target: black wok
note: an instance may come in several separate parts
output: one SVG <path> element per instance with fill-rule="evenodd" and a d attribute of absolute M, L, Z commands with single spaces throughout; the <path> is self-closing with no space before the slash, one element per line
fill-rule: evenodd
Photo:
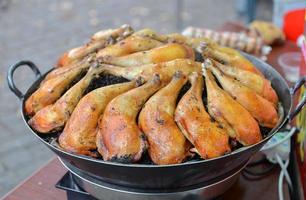
<path fill-rule="evenodd" d="M 272 67 L 260 60 L 250 55 L 244 54 L 264 74 L 266 78 L 270 80 L 279 97 L 281 105 L 280 114 L 281 116 L 277 126 L 271 130 L 265 138 L 257 144 L 251 146 L 238 149 L 229 154 L 214 159 L 204 160 L 192 160 L 181 164 L 169 165 L 135 164 L 123 164 L 111 162 L 106 162 L 102 160 L 70 153 L 64 151 L 50 142 L 48 137 L 35 132 L 27 123 L 27 117 L 24 110 L 24 105 L 25 101 L 35 90 L 43 78 L 38 69 L 31 61 L 22 61 L 10 67 L 7 77 L 8 84 L 11 90 L 21 101 L 22 108 L 21 112 L 26 125 L 36 137 L 55 153 L 65 162 L 81 170 L 82 172 L 106 182 L 129 187 L 153 189 L 174 188 L 184 187 L 194 185 L 205 182 L 211 182 L 237 169 L 248 161 L 252 155 L 259 151 L 262 147 L 284 124 L 293 119 L 296 114 L 302 109 L 305 104 L 305 99 L 300 102 L 294 111 L 291 111 L 292 103 L 292 96 L 305 82 L 306 76 L 296 83 L 295 87 L 290 90 L 286 82 L 279 73 L 275 71 Z M 36 75 L 37 79 L 24 95 L 15 86 L 13 77 L 15 69 L 24 65 L 30 67 Z"/>

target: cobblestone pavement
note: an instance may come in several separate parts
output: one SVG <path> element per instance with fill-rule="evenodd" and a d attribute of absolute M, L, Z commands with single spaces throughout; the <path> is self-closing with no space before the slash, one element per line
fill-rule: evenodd
<path fill-rule="evenodd" d="M 51 68 L 60 54 L 66 50 L 86 42 L 91 35 L 99 30 L 118 26 L 125 23 L 131 24 L 136 29 L 143 27 L 148 27 L 158 30 L 163 33 L 177 31 L 177 0 L 144 0 L 140 1 L 126 0 L 92 0 L 88 1 L 56 0 L 51 1 L 45 0 L 0 0 L 0 126 L 0 197 L 50 159 L 54 155 L 36 139 L 26 128 L 19 113 L 20 102 L 8 89 L 5 78 L 8 66 L 24 59 L 30 60 L 37 64 L 42 72 Z M 237 20 L 235 15 L 234 0 L 209 0 L 205 1 L 197 0 L 187 0 L 182 5 L 183 11 L 181 15 L 182 20 L 179 24 L 183 27 L 187 25 L 194 25 L 212 28 L 218 27 L 226 20 Z M 18 69 L 15 77 L 18 86 L 24 92 L 35 78 L 29 69 Z M 266 11 L 268 18 L 270 13 Z"/>

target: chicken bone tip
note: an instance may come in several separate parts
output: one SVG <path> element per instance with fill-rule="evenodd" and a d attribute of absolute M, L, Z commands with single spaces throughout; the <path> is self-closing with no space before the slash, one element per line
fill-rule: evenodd
<path fill-rule="evenodd" d="M 161 78 L 159 74 L 154 74 L 152 78 L 152 81 L 155 83 L 160 83 L 161 82 Z"/>
<path fill-rule="evenodd" d="M 208 47 L 208 43 L 206 42 L 200 42 L 199 47 L 198 45 L 197 51 L 201 52 L 205 51 Z"/>
<path fill-rule="evenodd" d="M 206 67 L 207 62 L 206 64 L 205 62 L 201 64 L 202 72 L 202 74 L 205 78 L 207 71 L 206 72 L 207 69 L 207 65 Z"/>
<path fill-rule="evenodd" d="M 209 58 L 207 58 L 203 61 L 205 62 L 201 65 L 203 66 L 203 64 L 205 65 L 204 66 L 208 68 L 208 67 L 212 66 L 213 63 L 212 62 Z"/>
<path fill-rule="evenodd" d="M 92 68 L 96 68 L 100 67 L 100 63 L 97 61 L 93 61 L 90 66 Z"/>
<path fill-rule="evenodd" d="M 184 76 L 183 72 L 179 70 L 175 72 L 174 75 L 175 78 L 180 78 Z"/>
<path fill-rule="evenodd" d="M 90 55 L 87 57 L 87 62 L 91 63 L 95 61 L 96 59 L 96 53 L 94 53 Z"/>
<path fill-rule="evenodd" d="M 138 87 L 144 84 L 145 83 L 145 79 L 141 76 L 140 76 L 136 78 L 135 81 L 136 86 Z"/>

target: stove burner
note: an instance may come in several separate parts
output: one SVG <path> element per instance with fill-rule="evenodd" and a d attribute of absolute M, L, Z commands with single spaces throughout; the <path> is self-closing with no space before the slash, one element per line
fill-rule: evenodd
<path fill-rule="evenodd" d="M 93 197 L 88 193 L 78 186 L 73 179 L 73 174 L 68 171 L 56 184 L 55 187 L 59 189 L 65 190 L 67 195 L 67 200 L 99 200 Z M 188 195 L 182 200 L 201 200 L 198 196 L 194 195 Z M 218 198 L 214 200 L 219 200 L 219 198 Z M 220 197 L 220 200 L 223 198 L 221 197 Z"/>
<path fill-rule="evenodd" d="M 97 200 L 97 199 L 93 197 L 88 193 L 78 186 L 73 179 L 73 175 L 69 172 L 68 172 L 56 183 L 55 187 L 66 191 L 67 196 L 67 200 Z"/>

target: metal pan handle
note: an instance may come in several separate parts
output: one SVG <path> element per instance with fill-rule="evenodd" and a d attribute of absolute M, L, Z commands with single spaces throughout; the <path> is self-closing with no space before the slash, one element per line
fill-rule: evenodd
<path fill-rule="evenodd" d="M 292 111 L 289 115 L 289 120 L 291 121 L 302 109 L 305 106 L 306 102 L 306 95 L 304 95 L 302 99 L 298 103 L 295 109 L 295 110 Z M 290 92 L 292 96 L 304 85 L 305 85 L 306 81 L 306 76 L 305 76 L 301 78 L 295 83 L 295 84 L 293 88 L 292 87 Z"/>
<path fill-rule="evenodd" d="M 41 73 L 37 67 L 33 62 L 29 61 L 21 61 L 17 63 L 16 64 L 11 66 L 8 71 L 7 76 L 7 82 L 10 89 L 21 101 L 24 97 L 24 95 L 16 86 L 14 80 L 14 74 L 15 70 L 21 66 L 28 66 L 34 72 L 37 79 L 41 77 Z"/>

